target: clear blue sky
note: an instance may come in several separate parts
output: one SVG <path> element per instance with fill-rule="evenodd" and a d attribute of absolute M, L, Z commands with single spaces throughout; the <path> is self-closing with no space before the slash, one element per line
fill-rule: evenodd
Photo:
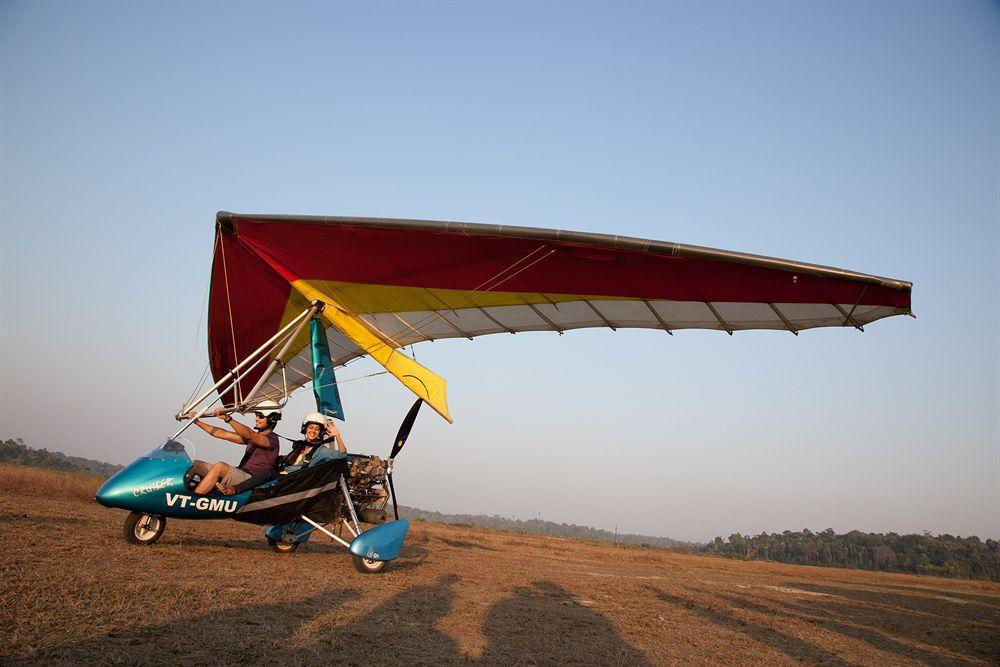
<path fill-rule="evenodd" d="M 866 329 L 747 333 L 600 331 L 491 337 L 418 345 L 416 357 L 448 379 L 454 426 L 425 413 L 398 465 L 401 501 L 430 509 L 537 517 L 698 540 L 739 532 L 821 529 L 1000 535 L 1000 11 L 989 3 L 515 3 L 375 4 L 0 3 L 1 277 L 0 437 L 122 464 L 157 444 L 176 427 L 171 417 L 205 364 L 203 310 L 216 210 L 446 219 L 607 232 L 766 254 L 912 280 L 915 318 L 893 318 Z M 411 398 L 396 382 L 385 376 L 343 384 L 350 448 L 384 454 Z M 236 448 L 194 437 L 200 457 L 238 459 Z M 310 398 L 295 398 L 282 432 L 291 435 Z M 362 361 L 339 372 L 345 380 L 376 370 Z"/>

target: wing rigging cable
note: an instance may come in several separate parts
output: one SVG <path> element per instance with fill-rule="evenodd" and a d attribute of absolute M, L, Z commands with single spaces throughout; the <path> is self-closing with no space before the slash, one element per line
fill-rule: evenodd
<path fill-rule="evenodd" d="M 185 378 L 184 387 L 189 387 L 192 373 L 195 367 L 195 362 L 197 355 L 197 348 L 200 335 L 200 331 L 209 295 L 211 283 L 206 284 L 206 285 L 195 330 L 194 341 L 192 345 L 192 352 L 188 368 Z M 208 376 L 210 366 L 206 363 L 205 367 L 193 390 L 185 403 L 191 400 L 194 396 L 200 390 Z M 216 233 L 215 240 L 216 246 L 220 237 Z M 213 247 L 213 257 L 215 251 Z"/>
<path fill-rule="evenodd" d="M 435 221 L 233 214 L 222 212 L 217 215 L 218 236 L 209 307 L 209 355 L 213 375 L 218 381 L 240 360 L 318 300 L 326 305 L 320 313 L 334 366 L 342 366 L 362 356 L 370 356 L 449 421 L 445 380 L 403 353 L 403 348 L 424 341 L 530 331 L 566 331 L 584 327 L 661 329 L 672 335 L 679 329 L 701 328 L 727 332 L 755 329 L 785 330 L 795 334 L 812 327 L 862 327 L 881 318 L 910 313 L 911 283 L 836 268 L 675 243 L 558 230 Z M 262 385 L 265 397 L 273 398 L 310 381 L 308 337 L 299 335 Z M 255 367 L 222 397 L 226 405 L 234 405 L 265 371 Z"/>

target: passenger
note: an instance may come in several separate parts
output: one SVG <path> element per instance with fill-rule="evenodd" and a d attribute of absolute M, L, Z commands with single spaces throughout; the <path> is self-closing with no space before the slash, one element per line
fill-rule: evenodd
<path fill-rule="evenodd" d="M 253 476 L 276 469 L 279 450 L 279 439 L 273 430 L 281 416 L 280 406 L 272 401 L 265 401 L 257 406 L 255 413 L 255 429 L 251 429 L 218 410 L 213 414 L 232 426 L 232 431 L 202 423 L 193 412 L 188 415 L 201 428 L 214 437 L 245 446 L 245 453 L 239 466 L 232 466 L 224 462 L 220 462 L 210 465 L 203 461 L 195 461 L 193 466 L 194 472 L 202 477 L 194 492 L 203 495 L 217 490 L 226 495 L 232 495 L 237 485 Z"/>
<path fill-rule="evenodd" d="M 339 430 L 331 419 L 326 419 L 321 413 L 315 412 L 309 414 L 303 419 L 301 432 L 305 437 L 301 440 L 294 441 L 291 452 L 278 462 L 283 466 L 302 466 L 307 465 L 318 448 L 322 446 L 330 446 L 330 442 L 336 442 L 338 451 L 346 453 L 346 447 Z"/>

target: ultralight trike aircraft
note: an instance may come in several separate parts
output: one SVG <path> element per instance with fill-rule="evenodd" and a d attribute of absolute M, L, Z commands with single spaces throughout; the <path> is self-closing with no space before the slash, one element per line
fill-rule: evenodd
<path fill-rule="evenodd" d="M 218 212 L 208 311 L 209 368 L 216 384 L 184 404 L 175 417 L 204 416 L 219 402 L 223 413 L 250 412 L 266 400 L 284 405 L 292 391 L 311 383 L 319 413 L 344 419 L 334 368 L 368 355 L 418 397 L 403 422 L 387 459 L 322 448 L 307 465 L 249 478 L 231 495 L 193 493 L 198 480 L 181 436 L 192 420 L 160 446 L 117 473 L 101 487 L 95 500 L 106 506 L 130 510 L 124 529 L 126 540 L 149 545 L 161 536 L 168 518 L 203 519 L 229 518 L 264 525 L 265 538 L 277 551 L 292 552 L 318 530 L 349 550 L 361 572 L 379 572 L 399 555 L 410 524 L 399 517 L 392 475 L 395 459 L 406 441 L 423 402 L 451 423 L 444 379 L 402 352 L 407 345 L 440 339 L 535 331 L 557 332 L 588 327 L 661 329 L 670 334 L 679 329 L 741 330 L 772 329 L 792 332 L 818 327 L 855 327 L 895 315 L 909 315 L 912 283 L 823 266 L 689 245 L 591 233 L 467 223 L 365 218 L 234 214 Z"/>

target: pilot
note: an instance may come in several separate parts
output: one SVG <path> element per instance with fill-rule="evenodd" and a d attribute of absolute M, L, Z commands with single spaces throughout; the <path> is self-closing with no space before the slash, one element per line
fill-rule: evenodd
<path fill-rule="evenodd" d="M 346 447 L 339 430 L 331 419 L 326 418 L 318 412 L 314 412 L 307 415 L 303 420 L 301 429 L 304 439 L 293 442 L 292 451 L 278 462 L 283 466 L 298 466 L 307 465 L 319 446 L 328 446 L 335 441 L 338 451 L 346 453 Z"/>
<path fill-rule="evenodd" d="M 221 409 L 215 411 L 214 416 L 219 417 L 232 427 L 232 431 L 222 428 L 208 425 L 197 419 L 194 412 L 188 414 L 199 427 L 214 437 L 245 446 L 245 452 L 239 466 L 232 466 L 224 462 L 220 462 L 210 465 L 203 461 L 195 461 L 192 468 L 195 473 L 203 477 L 195 489 L 195 493 L 204 495 L 216 489 L 227 495 L 232 495 L 234 487 L 253 476 L 276 469 L 279 450 L 279 439 L 274 429 L 281 416 L 280 406 L 272 401 L 264 401 L 256 406 L 255 417 L 255 426 L 253 430 L 223 413 Z"/>

